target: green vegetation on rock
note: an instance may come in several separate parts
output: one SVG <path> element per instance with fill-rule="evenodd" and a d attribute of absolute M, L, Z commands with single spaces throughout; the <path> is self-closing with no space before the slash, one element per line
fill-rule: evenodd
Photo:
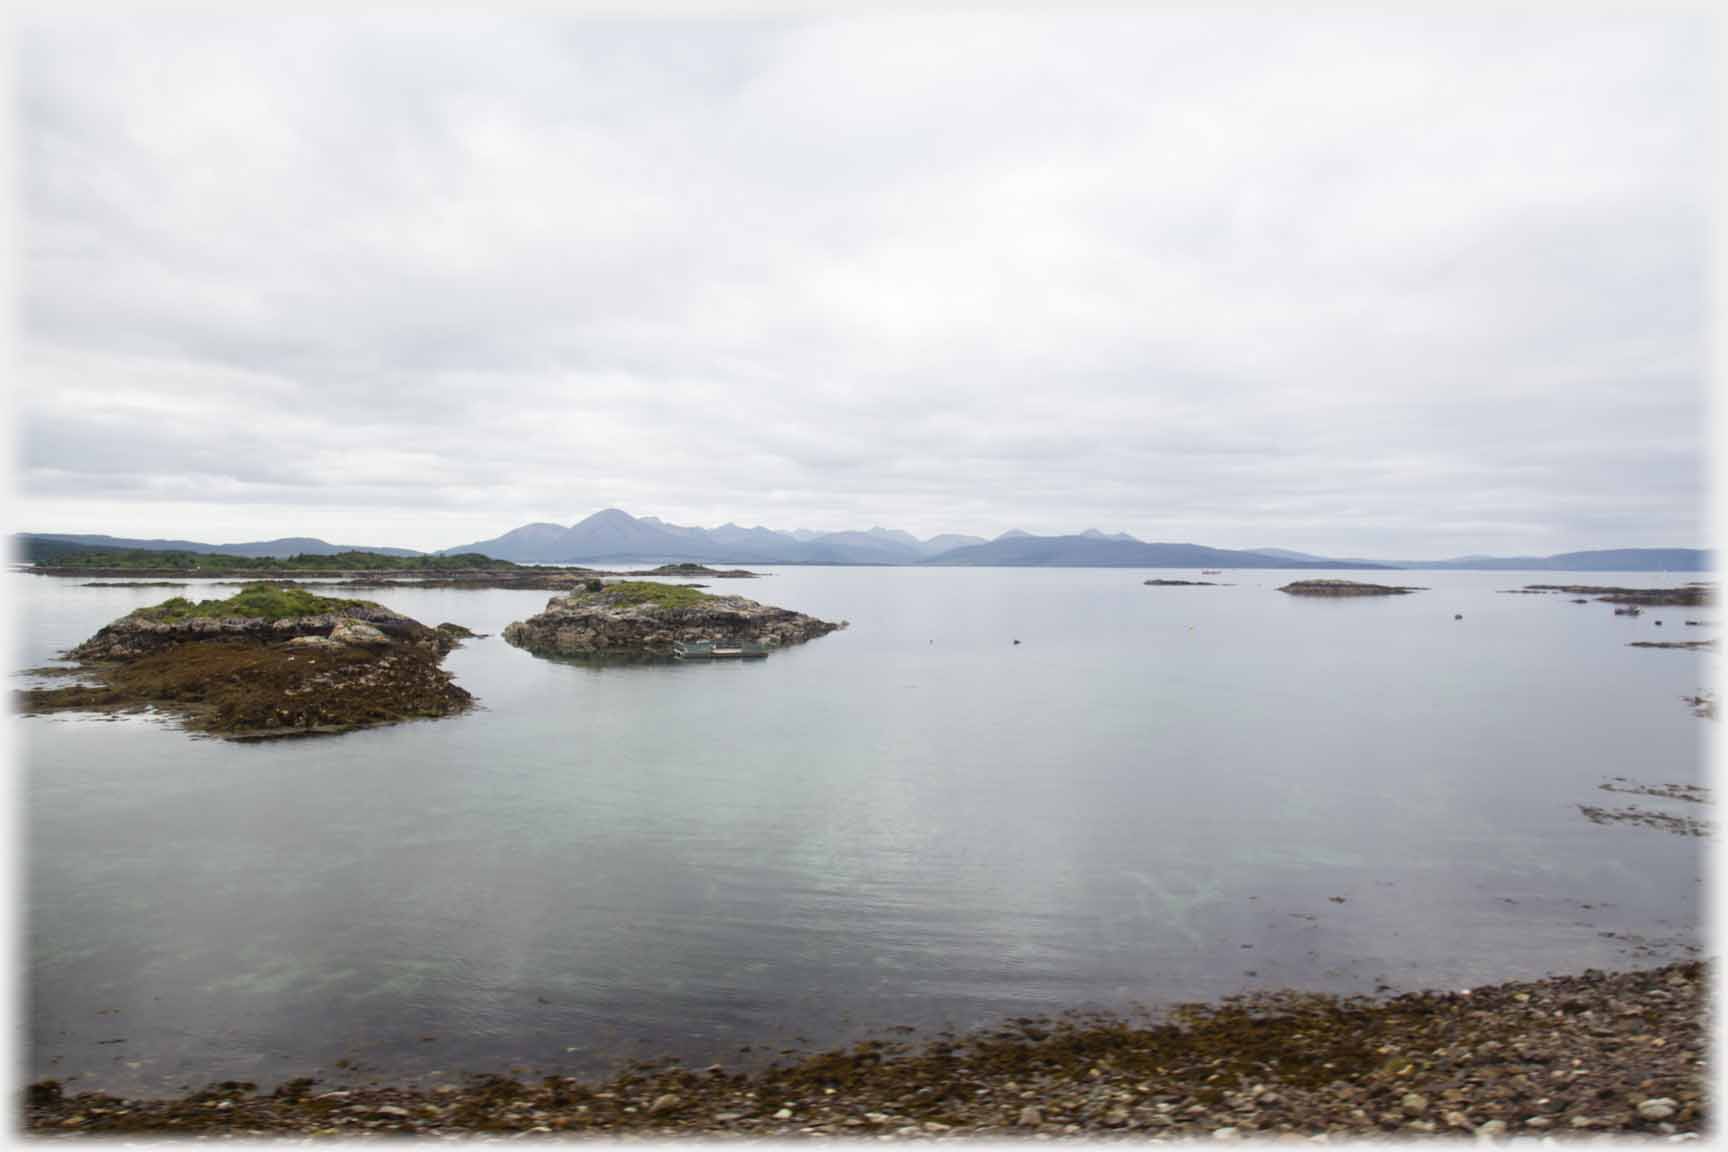
<path fill-rule="evenodd" d="M 272 620 L 337 612 L 346 608 L 371 604 L 366 601 L 318 596 L 304 589 L 264 583 L 246 585 L 241 591 L 226 599 L 194 602 L 182 597 L 175 597 L 158 605 L 138 610 L 135 615 L 151 620 L 170 621 L 198 618 L 260 618 Z"/>
<path fill-rule="evenodd" d="M 610 603 L 625 605 L 639 604 L 670 608 L 692 607 L 712 597 L 694 588 L 643 581 L 622 581 L 605 585 L 598 595 Z"/>

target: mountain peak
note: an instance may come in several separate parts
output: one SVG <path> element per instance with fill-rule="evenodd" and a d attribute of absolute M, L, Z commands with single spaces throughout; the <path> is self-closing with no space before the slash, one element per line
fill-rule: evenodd
<path fill-rule="evenodd" d="M 618 508 L 607 508 L 590 515 L 579 523 L 606 523 L 610 522 L 623 523 L 635 523 L 636 519 L 628 513 Z"/>
<path fill-rule="evenodd" d="M 915 548 L 920 544 L 919 539 L 907 531 L 887 529 L 880 526 L 873 526 L 865 533 L 870 536 L 902 543 Z"/>

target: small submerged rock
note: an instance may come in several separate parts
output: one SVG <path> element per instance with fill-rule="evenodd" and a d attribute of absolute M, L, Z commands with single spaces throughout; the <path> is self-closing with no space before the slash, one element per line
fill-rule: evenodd
<path fill-rule="evenodd" d="M 476 633 L 464 626 L 449 622 L 444 622 L 436 625 L 436 631 L 443 635 L 453 642 L 455 646 L 459 646 L 461 640 L 466 639 L 486 638 L 487 634 Z"/>

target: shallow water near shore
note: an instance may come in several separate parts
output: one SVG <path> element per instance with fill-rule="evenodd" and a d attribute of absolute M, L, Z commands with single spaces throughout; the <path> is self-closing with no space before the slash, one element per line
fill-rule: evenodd
<path fill-rule="evenodd" d="M 1280 986 L 1356 993 L 1485 982 L 1684 959 L 1700 944 L 1704 842 L 1646 827 L 1592 824 L 1578 805 L 1637 806 L 1712 819 L 1714 806 L 1600 791 L 1615 776 L 1650 784 L 1704 784 L 1705 721 L 1682 701 L 1711 684 L 1715 653 L 1628 648 L 1628 641 L 1713 638 L 1715 608 L 1652 607 L 1634 619 L 1562 596 L 1501 595 L 1530 583 L 1677 585 L 1704 575 L 1398 572 L 1430 590 L 1400 597 L 1314 602 L 1274 591 L 1306 573 L 1225 572 L 1222 587 L 1146 588 L 1146 577 L 1196 578 L 1190 571 L 780 568 L 760 581 L 717 581 L 709 588 L 852 623 L 848 629 L 753 663 L 595 667 L 542 660 L 505 645 L 497 633 L 544 606 L 548 592 L 392 588 L 359 593 L 431 625 L 450 620 L 483 633 L 445 661 L 482 707 L 462 716 L 319 739 L 234 745 L 148 717 L 33 716 L 16 722 L 23 759 L 28 1075 L 144 1095 L 224 1079 L 448 1077 L 509 1069 L 595 1075 L 635 1056 L 755 1064 L 784 1049 L 1078 1008 L 1126 1009 Z M 11 575 L 21 669 L 45 664 L 116 616 L 183 590 L 80 587 L 79 580 Z"/>

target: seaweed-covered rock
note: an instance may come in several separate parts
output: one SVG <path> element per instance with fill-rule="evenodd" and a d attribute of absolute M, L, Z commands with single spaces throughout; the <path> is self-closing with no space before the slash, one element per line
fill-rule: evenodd
<path fill-rule="evenodd" d="M 544 656 L 628 656 L 671 657 L 676 642 L 752 640 L 770 649 L 801 643 L 846 626 L 735 596 L 710 595 L 689 587 L 638 581 L 605 584 L 598 590 L 582 588 L 551 599 L 541 614 L 507 625 L 502 636 L 510 644 Z"/>
<path fill-rule="evenodd" d="M 258 583 L 225 600 L 195 603 L 178 597 L 114 621 L 66 653 L 85 683 L 59 688 L 36 688 L 22 693 L 24 712 L 158 708 L 179 714 L 189 728 L 238 739 L 344 731 L 414 718 L 450 715 L 469 706 L 473 698 L 437 666 L 457 639 L 371 602 L 320 597 L 300 588 Z"/>

